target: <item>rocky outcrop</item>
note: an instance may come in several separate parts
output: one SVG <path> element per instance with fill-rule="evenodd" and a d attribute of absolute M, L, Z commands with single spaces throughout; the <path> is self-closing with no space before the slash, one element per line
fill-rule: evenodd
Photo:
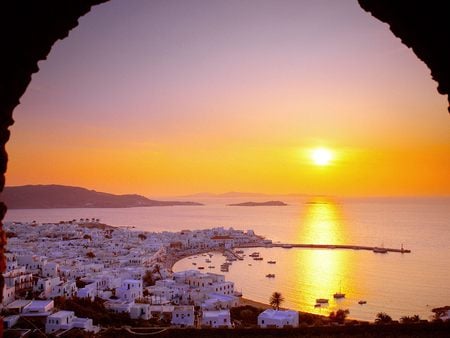
<path fill-rule="evenodd" d="M 438 84 L 437 90 L 441 94 L 449 96 L 449 67 L 450 63 L 449 42 L 450 31 L 448 5 L 447 1 L 418 1 L 398 0 L 394 1 L 390 0 L 358 0 L 361 7 L 379 20 L 388 24 L 393 34 L 399 38 L 408 47 L 412 49 L 416 56 L 426 64 L 431 71 L 431 76 Z M 450 105 L 448 109 L 450 113 Z"/>
<path fill-rule="evenodd" d="M 1 0 L 0 5 L 0 135 L 0 192 L 4 187 L 8 156 L 5 149 L 5 145 L 10 136 L 9 128 L 14 122 L 12 115 L 14 108 L 19 104 L 19 100 L 25 91 L 31 80 L 31 76 L 39 70 L 38 64 L 39 60 L 45 60 L 55 42 L 68 36 L 70 30 L 77 26 L 79 18 L 90 11 L 92 6 L 108 0 L 71 0 L 67 1 L 53 0 L 39 0 L 35 1 L 23 0 Z M 3 254 L 6 243 L 6 236 L 2 229 L 2 221 L 6 212 L 6 205 L 0 201 L 0 272 L 5 271 L 6 267 L 5 259 Z M 0 273 L 0 289 L 3 290 L 4 280 Z M 2 334 L 2 322 L 0 320 L 0 337 Z M 2 296 L 0 291 L 0 302 Z"/>

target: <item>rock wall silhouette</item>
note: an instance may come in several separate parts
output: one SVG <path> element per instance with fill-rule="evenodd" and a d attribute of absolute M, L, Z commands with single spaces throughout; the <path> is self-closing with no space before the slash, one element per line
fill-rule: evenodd
<path fill-rule="evenodd" d="M 70 30 L 78 26 L 78 19 L 90 11 L 93 6 L 109 0 L 1 0 L 0 5 L 0 144 L 0 192 L 3 190 L 8 157 L 4 147 L 10 136 L 9 128 L 14 122 L 12 116 L 13 111 L 30 82 L 32 74 L 38 72 L 38 61 L 45 60 L 55 42 L 68 36 Z M 412 49 L 419 59 L 426 63 L 431 71 L 432 78 L 438 82 L 438 93 L 449 95 L 449 74 L 448 69 L 449 51 L 448 43 L 449 39 L 448 18 L 445 1 L 423 1 L 419 3 L 405 0 L 359 0 L 360 6 L 378 19 L 389 24 L 392 32 L 406 45 Z M 6 241 L 1 222 L 6 212 L 6 206 L 0 202 L 0 272 L 4 271 L 6 267 L 4 252 Z M 0 277 L 0 290 L 3 290 L 3 277 Z"/>
<path fill-rule="evenodd" d="M 449 89 L 449 70 L 450 58 L 449 47 L 450 35 L 448 3 L 444 1 L 376 0 L 358 0 L 361 7 L 379 20 L 388 24 L 390 29 L 394 35 L 401 39 L 402 43 L 413 50 L 416 56 L 426 64 L 431 71 L 431 76 L 438 84 L 437 90 L 440 94 L 447 95 L 450 104 Z M 450 105 L 447 110 L 450 112 Z"/>
<path fill-rule="evenodd" d="M 39 70 L 38 64 L 39 60 L 45 60 L 55 42 L 60 39 L 66 38 L 71 30 L 78 25 L 78 19 L 90 11 L 92 6 L 99 4 L 108 0 L 1 0 L 0 5 L 0 192 L 3 191 L 8 158 L 5 147 L 10 135 L 9 127 L 14 123 L 12 116 L 13 110 L 20 103 L 19 99 L 24 93 L 31 80 L 31 76 Z M 0 201 L 0 272 L 4 272 L 6 268 L 6 261 L 4 255 L 4 249 L 7 242 L 2 223 L 7 209 L 4 203 Z M 0 274 L 0 302 L 3 297 L 4 278 Z M 3 321 L 0 319 L 0 336 L 3 336 Z"/>

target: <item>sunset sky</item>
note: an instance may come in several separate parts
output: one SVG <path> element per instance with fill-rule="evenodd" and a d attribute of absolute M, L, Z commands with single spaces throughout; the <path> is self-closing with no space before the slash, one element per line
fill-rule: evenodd
<path fill-rule="evenodd" d="M 242 0 L 193 0 L 185 1 L 157 0 L 151 1 L 114 1 L 95 7 L 66 38 L 55 45 L 47 60 L 40 62 L 40 72 L 36 74 L 15 113 L 11 139 L 7 146 L 9 157 L 7 185 L 42 184 L 50 183 L 80 186 L 115 193 L 139 193 L 148 196 L 180 195 L 206 191 L 213 192 L 238 191 L 343 195 L 450 195 L 450 119 L 446 97 L 438 94 L 428 68 L 381 23 L 362 10 L 356 1 Z M 326 165 L 316 165 L 311 153 L 318 148 L 328 149 L 333 156 Z"/>

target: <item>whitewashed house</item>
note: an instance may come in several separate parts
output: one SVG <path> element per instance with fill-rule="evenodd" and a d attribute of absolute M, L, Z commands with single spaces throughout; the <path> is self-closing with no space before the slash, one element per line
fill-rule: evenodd
<path fill-rule="evenodd" d="M 232 326 L 230 315 L 230 311 L 228 310 L 218 310 L 216 311 L 203 311 L 202 317 L 202 321 L 201 322 L 203 326 L 208 326 L 213 328 L 217 328 L 224 327 L 231 328 Z"/>
<path fill-rule="evenodd" d="M 176 326 L 185 327 L 194 327 L 195 317 L 194 307 L 192 306 L 175 306 L 172 313 L 172 317 L 171 324 Z"/>
<path fill-rule="evenodd" d="M 211 293 L 213 294 L 207 294 L 209 298 L 204 301 L 201 306 L 203 310 L 210 310 L 231 309 L 232 307 L 236 307 L 239 306 L 240 300 L 240 298 L 235 296 L 230 295 L 226 295 Z"/>
<path fill-rule="evenodd" d="M 147 304 L 135 303 L 130 307 L 130 318 L 133 319 L 139 319 L 148 320 L 151 318 L 150 305 L 151 304 Z"/>
<path fill-rule="evenodd" d="M 51 312 L 54 308 L 54 301 L 52 300 L 32 300 L 27 306 L 23 308 L 23 310 L 22 314 L 27 315 L 36 315 L 38 314 L 43 315 L 50 314 Z"/>
<path fill-rule="evenodd" d="M 3 297 L 1 305 L 4 306 L 14 302 L 15 298 L 15 287 L 13 286 L 9 286 L 5 283 L 3 287 L 2 293 Z"/>
<path fill-rule="evenodd" d="M 75 316 L 73 311 L 59 311 L 47 317 L 45 328 L 45 333 L 50 334 L 60 330 L 68 330 L 74 328 L 79 328 L 85 331 L 90 332 L 98 332 L 99 328 L 93 325 L 92 319 L 86 318 L 79 318 Z"/>
<path fill-rule="evenodd" d="M 299 315 L 297 311 L 289 310 L 281 310 L 267 309 L 258 316 L 258 326 L 262 328 L 273 327 L 282 328 L 286 326 L 293 327 L 299 327 Z"/>
<path fill-rule="evenodd" d="M 17 261 L 19 266 L 21 266 L 25 267 L 26 271 L 31 273 L 38 274 L 42 271 L 42 268 L 44 264 L 46 264 L 47 260 L 45 257 L 34 255 L 24 255 L 20 256 L 17 256 Z"/>
<path fill-rule="evenodd" d="M 137 280 L 127 279 L 122 282 L 122 286 L 116 289 L 116 296 L 121 299 L 125 301 L 134 301 L 135 299 L 139 299 L 143 297 L 143 291 L 142 282 L 141 280 Z"/>
<path fill-rule="evenodd" d="M 92 300 L 93 301 L 97 295 L 98 293 L 97 288 L 95 283 L 90 283 L 92 284 L 89 284 L 84 287 L 77 290 L 77 297 L 80 298 L 88 298 Z"/>
<path fill-rule="evenodd" d="M 48 262 L 44 264 L 42 268 L 42 276 L 45 277 L 58 277 L 59 275 L 59 264 L 52 262 Z"/>

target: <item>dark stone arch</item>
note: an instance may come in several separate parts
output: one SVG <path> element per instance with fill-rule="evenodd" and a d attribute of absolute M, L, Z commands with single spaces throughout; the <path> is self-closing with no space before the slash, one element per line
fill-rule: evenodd
<path fill-rule="evenodd" d="M 1 0 L 0 5 L 0 193 L 4 188 L 7 165 L 7 155 L 5 147 L 10 135 L 9 128 L 14 122 L 12 116 L 13 111 L 30 82 L 32 74 L 38 72 L 38 61 L 45 60 L 56 40 L 67 38 L 70 31 L 78 25 L 78 19 L 90 11 L 93 6 L 110 0 Z M 419 59 L 426 63 L 430 70 L 432 78 L 438 82 L 438 93 L 445 95 L 449 95 L 449 62 L 450 58 L 448 45 L 449 37 L 447 5 L 445 1 L 427 1 L 417 2 L 405 0 L 358 0 L 361 7 L 383 22 L 388 23 L 393 34 L 401 39 L 402 43 L 411 48 Z M 4 253 L 6 238 L 2 228 L 2 221 L 6 212 L 6 206 L 0 201 L 0 273 L 6 269 Z M 3 278 L 0 274 L 0 294 L 3 289 Z M 0 334 L 2 331 L 2 322 L 0 322 Z"/>

